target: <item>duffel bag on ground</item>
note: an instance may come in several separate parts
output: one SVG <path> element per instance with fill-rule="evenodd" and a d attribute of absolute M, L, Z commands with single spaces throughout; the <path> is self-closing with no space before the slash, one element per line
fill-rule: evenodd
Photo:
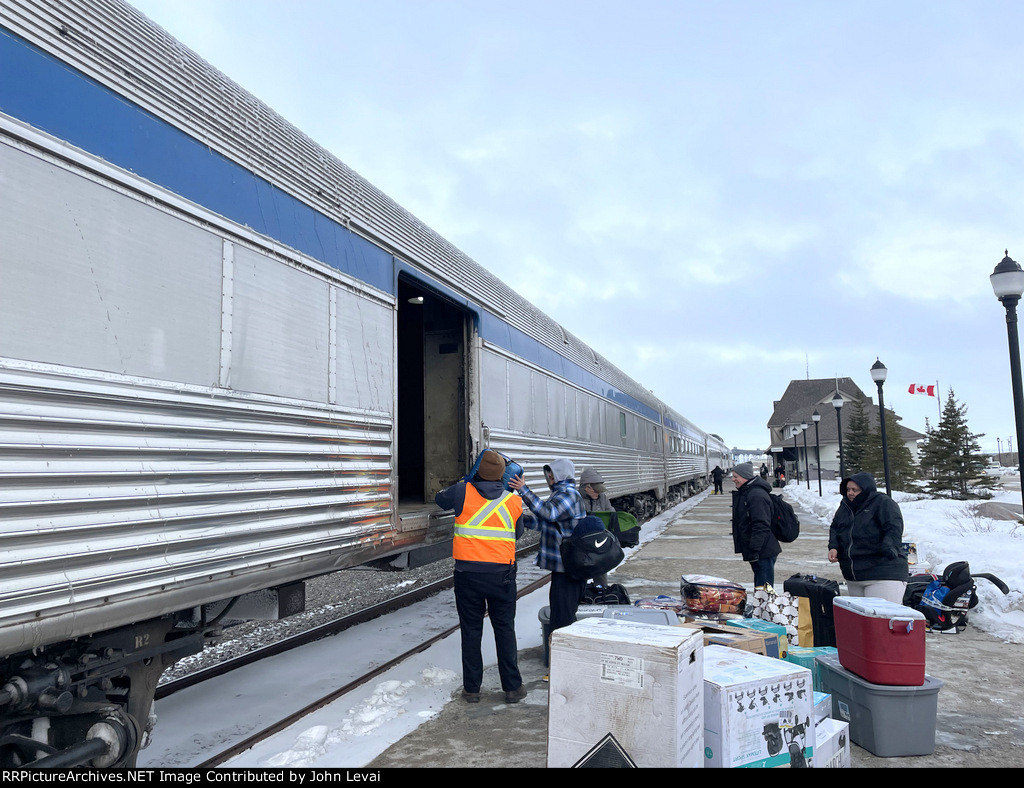
<path fill-rule="evenodd" d="M 680 589 L 683 601 L 689 611 L 696 613 L 743 613 L 746 601 L 746 591 L 741 584 L 722 578 L 704 575 L 685 575 L 681 577 Z"/>
<path fill-rule="evenodd" d="M 802 632 L 800 638 L 800 646 L 835 647 L 835 629 L 832 605 L 834 598 L 840 595 L 840 589 L 837 581 L 808 574 L 794 574 L 784 582 L 783 588 L 785 592 L 801 598 L 806 598 L 807 608 L 811 618 L 811 642 L 806 642 Z"/>
<path fill-rule="evenodd" d="M 580 601 L 580 605 L 631 605 L 630 598 L 625 588 L 620 584 L 600 585 L 591 580 L 586 586 Z"/>

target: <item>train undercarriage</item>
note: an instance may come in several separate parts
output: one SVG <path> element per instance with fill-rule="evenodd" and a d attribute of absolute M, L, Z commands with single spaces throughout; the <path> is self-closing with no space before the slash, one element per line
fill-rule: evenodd
<path fill-rule="evenodd" d="M 673 507 L 692 496 L 707 488 L 708 484 L 706 480 L 700 479 L 694 479 L 669 487 L 664 498 L 659 498 L 653 490 L 628 495 L 613 499 L 611 503 L 616 510 L 630 512 L 641 522 L 651 519 L 666 510 Z"/>
<path fill-rule="evenodd" d="M 133 767 L 137 751 L 145 745 L 153 724 L 151 713 L 155 688 L 162 672 L 180 658 L 199 652 L 215 624 L 206 627 L 181 629 L 174 617 L 163 617 L 47 648 L 10 656 L 0 662 L 4 683 L 0 690 L 0 768 Z"/>

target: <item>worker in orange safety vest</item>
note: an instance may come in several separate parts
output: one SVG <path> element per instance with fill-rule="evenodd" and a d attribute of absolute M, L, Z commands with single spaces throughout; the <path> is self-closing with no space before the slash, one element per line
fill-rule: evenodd
<path fill-rule="evenodd" d="M 462 641 L 463 697 L 469 703 L 479 703 L 483 676 L 482 643 L 484 614 L 489 616 L 494 633 L 500 679 L 506 702 L 516 703 L 527 695 L 518 666 L 518 651 L 515 632 L 516 599 L 517 595 L 515 549 L 516 538 L 521 535 L 522 501 L 518 495 L 505 489 L 502 478 L 506 465 L 504 458 L 497 452 L 488 449 L 483 455 L 476 474 L 469 482 L 461 481 L 437 493 L 434 500 L 441 509 L 456 511 L 452 554 L 455 560 L 454 587 Z"/>

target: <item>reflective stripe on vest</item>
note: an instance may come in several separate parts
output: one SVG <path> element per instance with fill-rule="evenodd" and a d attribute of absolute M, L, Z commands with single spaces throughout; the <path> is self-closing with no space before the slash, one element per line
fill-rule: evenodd
<path fill-rule="evenodd" d="M 522 513 L 522 502 L 516 495 L 506 492 L 496 499 L 491 500 L 483 497 L 472 484 L 467 484 L 464 506 L 461 512 L 456 518 L 453 545 L 453 558 L 460 560 L 507 564 L 513 563 L 515 559 L 515 523 Z"/>

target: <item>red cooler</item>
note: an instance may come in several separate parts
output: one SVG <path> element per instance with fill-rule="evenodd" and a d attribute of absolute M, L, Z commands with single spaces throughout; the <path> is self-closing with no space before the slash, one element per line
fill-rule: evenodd
<path fill-rule="evenodd" d="M 921 613 L 908 607 L 879 598 L 861 597 L 836 597 L 833 601 L 833 609 L 838 656 L 841 666 L 872 684 L 900 686 L 922 686 L 925 681 L 925 639 L 926 619 Z"/>

